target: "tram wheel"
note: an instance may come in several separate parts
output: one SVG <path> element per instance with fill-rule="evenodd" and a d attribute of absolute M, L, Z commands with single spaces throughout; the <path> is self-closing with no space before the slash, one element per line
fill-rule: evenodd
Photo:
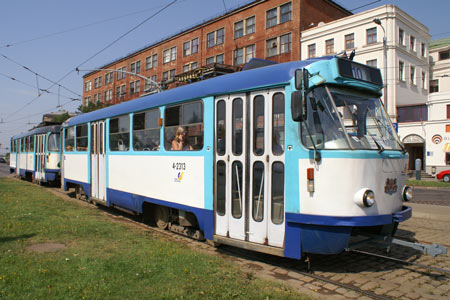
<path fill-rule="evenodd" d="M 158 228 L 162 229 L 166 229 L 168 227 L 169 219 L 169 209 L 166 207 L 157 205 L 154 212 L 155 222 Z"/>

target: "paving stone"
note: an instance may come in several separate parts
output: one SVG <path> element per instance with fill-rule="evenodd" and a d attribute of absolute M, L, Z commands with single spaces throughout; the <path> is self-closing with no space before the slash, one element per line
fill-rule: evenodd
<path fill-rule="evenodd" d="M 337 289 L 338 287 L 339 286 L 329 283 L 328 283 L 324 285 L 323 288 L 333 291 Z"/>

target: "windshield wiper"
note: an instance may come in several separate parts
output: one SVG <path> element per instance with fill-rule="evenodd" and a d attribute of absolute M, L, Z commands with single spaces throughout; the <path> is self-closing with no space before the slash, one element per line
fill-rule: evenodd
<path fill-rule="evenodd" d="M 380 154 L 385 151 L 384 147 L 377 142 L 375 138 L 371 135 L 369 133 L 369 135 L 372 139 L 376 145 L 378 149 L 378 153 L 380 153 Z"/>

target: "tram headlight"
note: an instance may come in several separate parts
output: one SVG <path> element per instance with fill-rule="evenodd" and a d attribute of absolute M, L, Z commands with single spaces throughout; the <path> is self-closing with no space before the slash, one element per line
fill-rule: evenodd
<path fill-rule="evenodd" d="M 403 188 L 402 197 L 404 201 L 410 201 L 413 197 L 412 188 L 410 186 L 406 186 Z"/>
<path fill-rule="evenodd" d="M 363 196 L 363 202 L 364 206 L 368 207 L 372 207 L 374 205 L 375 201 L 375 196 L 373 191 L 371 190 L 366 190 Z"/>
<path fill-rule="evenodd" d="M 363 188 L 356 192 L 354 196 L 354 202 L 359 206 L 363 208 L 367 208 L 372 207 L 375 203 L 375 195 L 373 191 L 367 188 Z"/>

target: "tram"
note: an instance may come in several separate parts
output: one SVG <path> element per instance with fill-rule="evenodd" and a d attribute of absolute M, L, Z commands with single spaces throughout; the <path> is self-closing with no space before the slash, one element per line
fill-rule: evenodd
<path fill-rule="evenodd" d="M 11 151 L 10 156 L 10 173 L 14 173 L 16 176 L 28 179 L 39 184 L 44 183 L 57 183 L 60 177 L 60 125 L 47 126 L 39 127 L 24 133 L 12 137 L 10 147 Z"/>
<path fill-rule="evenodd" d="M 393 236 L 399 223 L 411 217 L 411 209 L 402 204 L 412 197 L 411 188 L 405 185 L 405 172 L 409 158 L 379 98 L 383 87 L 380 70 L 340 57 L 319 58 L 271 65 L 213 78 L 151 95 L 70 118 L 62 126 L 62 182 L 64 189 L 75 188 L 79 196 L 103 205 L 120 209 L 155 220 L 158 226 L 198 238 L 280 256 L 299 259 L 306 253 L 336 254 L 347 248 L 351 235 L 367 232 Z"/>

